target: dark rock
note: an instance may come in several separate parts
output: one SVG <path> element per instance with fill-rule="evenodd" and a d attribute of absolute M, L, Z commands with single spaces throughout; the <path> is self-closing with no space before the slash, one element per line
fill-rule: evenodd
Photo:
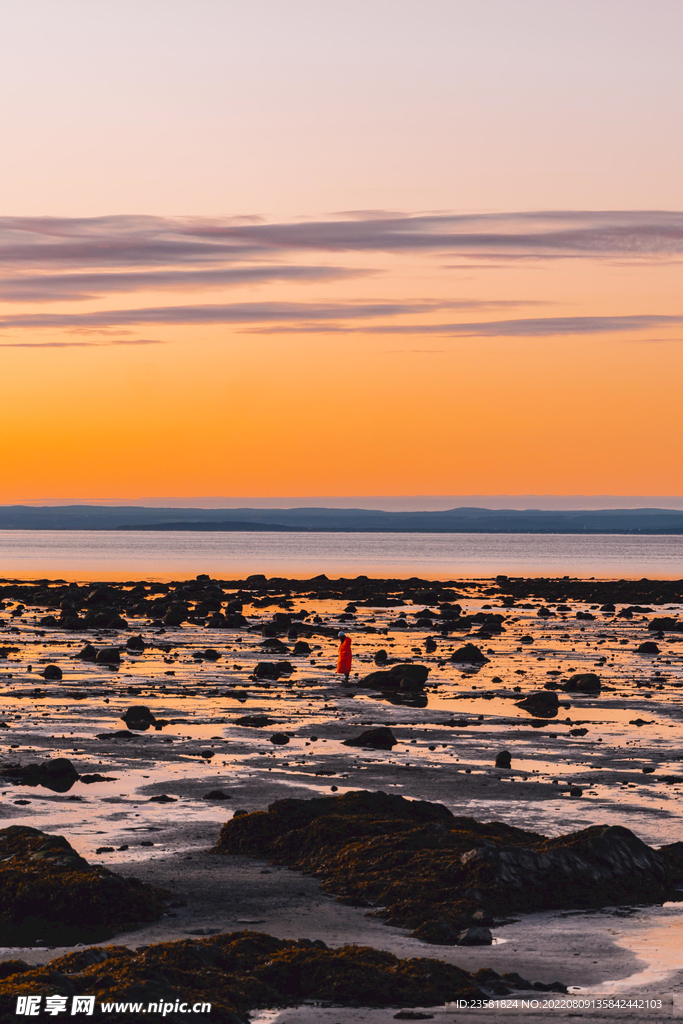
<path fill-rule="evenodd" d="M 117 931 L 128 929 L 143 921 L 157 920 L 163 911 L 166 895 L 163 891 L 134 879 L 125 879 L 101 867 L 93 867 L 77 854 L 63 837 L 45 834 L 36 829 L 22 826 L 11 826 L 0 831 L 0 940 L 3 946 L 30 945 L 39 937 L 48 945 L 72 945 L 78 942 L 94 942 L 109 938 Z"/>
<path fill-rule="evenodd" d="M 165 794 L 160 795 L 152 796 L 149 801 L 157 803 L 164 804 L 172 802 L 177 802 L 177 798 L 172 797 Z"/>
<path fill-rule="evenodd" d="M 544 689 L 530 694 L 521 701 L 516 702 L 516 706 L 520 707 L 529 712 L 535 717 L 545 718 L 549 718 L 557 716 L 559 709 L 559 699 L 556 692 Z"/>
<path fill-rule="evenodd" d="M 498 753 L 495 758 L 495 767 L 506 769 L 511 769 L 511 755 L 509 751 L 503 750 Z"/>
<path fill-rule="evenodd" d="M 588 612 L 578 611 L 576 614 L 576 619 L 579 620 L 590 621 L 594 621 L 595 617 L 592 613 Z"/>
<path fill-rule="evenodd" d="M 223 828 L 215 852 L 266 858 L 319 876 L 326 891 L 357 906 L 382 906 L 381 915 L 389 924 L 423 930 L 427 922 L 443 922 L 455 933 L 474 925 L 473 917 L 480 912 L 496 919 L 515 913 L 564 908 L 569 909 L 664 901 L 674 892 L 671 872 L 663 856 L 640 841 L 630 830 L 616 826 L 598 825 L 553 839 L 496 822 L 486 824 L 452 815 L 444 806 L 362 791 L 335 797 L 277 801 L 267 809 L 229 820 Z"/>
<path fill-rule="evenodd" d="M 62 680 L 62 670 L 56 665 L 49 663 L 41 674 L 45 680 Z"/>
<path fill-rule="evenodd" d="M 252 715 L 241 717 L 235 720 L 235 724 L 253 728 L 261 728 L 275 724 L 275 720 L 265 715 Z"/>
<path fill-rule="evenodd" d="M 249 930 L 145 946 L 134 950 L 125 945 L 80 949 L 55 959 L 44 967 L 23 965 L 7 970 L 0 994 L 0 1014 L 8 1022 L 14 1019 L 18 996 L 30 992 L 63 995 L 70 1005 L 72 994 L 97 992 L 97 1000 L 112 1006 L 122 997 L 171 1008 L 167 1020 L 177 1024 L 183 1016 L 172 1011 L 177 1003 L 211 1004 L 211 1019 L 222 1024 L 242 1024 L 264 1006 L 295 1007 L 306 1002 L 326 1006 L 416 1007 L 440 1005 L 458 1000 L 481 1000 L 487 995 L 472 975 L 449 963 L 427 958 L 399 959 L 389 952 L 356 945 L 330 949 L 321 940 L 283 940 Z M 116 1024 L 133 1023 L 129 1010 L 109 1015 Z M 425 1019 L 432 1015 L 419 1011 L 411 1018 L 406 1009 L 404 1019 Z"/>
<path fill-rule="evenodd" d="M 651 631 L 660 631 L 665 632 L 680 631 L 683 626 L 678 620 L 672 617 L 656 617 L 649 621 L 648 628 Z"/>
<path fill-rule="evenodd" d="M 209 792 L 203 795 L 203 799 L 208 800 L 222 801 L 232 799 L 232 795 L 220 789 L 216 789 Z"/>
<path fill-rule="evenodd" d="M 254 675 L 257 678 L 263 678 L 277 680 L 280 676 L 289 674 L 294 670 L 292 665 L 288 661 L 274 663 L 272 662 L 260 662 L 255 666 Z"/>
<path fill-rule="evenodd" d="M 374 660 L 376 665 L 382 665 L 387 663 L 388 657 L 386 650 L 380 649 L 375 653 Z"/>
<path fill-rule="evenodd" d="M 637 653 L 645 654 L 649 654 L 656 655 L 660 653 L 660 649 L 656 643 L 652 641 L 646 641 L 640 645 L 637 649 Z"/>
<path fill-rule="evenodd" d="M 142 652 L 146 649 L 146 645 L 142 637 L 139 635 L 127 639 L 126 646 L 129 651 L 134 652 Z"/>
<path fill-rule="evenodd" d="M 388 671 L 376 671 L 367 675 L 358 685 L 364 688 L 395 690 L 401 690 L 411 692 L 416 692 L 423 689 L 430 670 L 426 666 L 410 663 L 393 665 Z"/>
<path fill-rule="evenodd" d="M 296 656 L 310 655 L 312 649 L 306 641 L 297 641 L 294 645 L 292 653 Z"/>
<path fill-rule="evenodd" d="M 469 643 L 455 651 L 451 656 L 450 660 L 456 663 L 469 664 L 484 664 L 490 661 L 476 645 Z"/>
<path fill-rule="evenodd" d="M 261 647 L 266 650 L 282 653 L 289 653 L 289 647 L 277 638 L 270 638 L 265 640 L 261 643 Z"/>
<path fill-rule="evenodd" d="M 290 738 L 287 734 L 283 733 L 275 733 L 270 736 L 270 742 L 275 745 L 285 745 L 290 742 Z"/>
<path fill-rule="evenodd" d="M 119 649 L 115 647 L 105 648 L 97 652 L 95 663 L 102 665 L 118 666 L 120 663 L 120 654 Z"/>
<path fill-rule="evenodd" d="M 82 650 L 74 656 L 86 661 L 95 661 L 98 652 L 94 646 L 88 643 Z"/>
<path fill-rule="evenodd" d="M 156 723 L 155 717 L 147 706 L 130 706 L 127 710 L 121 717 L 123 719 L 130 730 L 143 731 L 147 730 Z"/>
<path fill-rule="evenodd" d="M 69 759 L 63 758 L 56 758 L 39 763 L 31 763 L 25 766 L 15 765 L 7 765 L 0 771 L 0 775 L 28 786 L 42 786 L 58 793 L 68 792 L 79 777 L 78 771 Z"/>
<path fill-rule="evenodd" d="M 600 691 L 601 687 L 600 678 L 594 673 L 579 673 L 572 676 L 562 687 L 565 692 L 590 693 L 596 693 Z"/>
<path fill-rule="evenodd" d="M 389 727 L 378 727 L 364 731 L 359 737 L 343 741 L 344 745 L 349 746 L 383 750 L 391 750 L 394 745 L 398 742 Z"/>
<path fill-rule="evenodd" d="M 474 946 L 491 945 L 493 938 L 491 931 L 487 928 L 478 926 L 472 926 L 458 933 L 456 944 L 462 946 Z"/>

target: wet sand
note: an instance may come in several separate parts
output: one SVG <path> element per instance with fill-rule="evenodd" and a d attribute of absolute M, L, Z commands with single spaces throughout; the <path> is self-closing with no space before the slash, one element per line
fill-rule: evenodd
<path fill-rule="evenodd" d="M 157 923 L 116 938 L 132 946 L 247 927 L 285 938 L 320 938 L 333 947 L 355 941 L 406 956 L 434 956 L 470 970 L 488 966 L 548 983 L 560 979 L 573 991 L 664 998 L 672 1015 L 672 993 L 683 993 L 682 904 L 528 915 L 494 930 L 494 946 L 470 948 L 428 945 L 324 893 L 315 879 L 253 859 L 210 855 L 221 825 L 236 811 L 262 809 L 274 800 L 367 788 L 445 804 L 454 813 L 558 835 L 599 823 L 626 825 L 652 847 L 680 841 L 683 779 L 683 633 L 654 634 L 647 626 L 655 616 L 680 616 L 682 605 L 654 602 L 628 619 L 583 601 L 567 600 L 547 618 L 537 616 L 544 602 L 531 596 L 505 608 L 490 580 L 455 583 L 463 616 L 485 611 L 503 615 L 504 632 L 481 637 L 481 628 L 441 635 L 436 617 L 430 626 L 400 626 L 401 611 L 412 624 L 424 602 L 346 610 L 347 597 L 328 598 L 297 580 L 296 590 L 280 581 L 264 603 L 265 585 L 243 609 L 248 625 L 232 629 L 209 629 L 199 614 L 176 629 L 147 617 L 130 619 L 126 630 L 71 631 L 39 624 L 50 608 L 29 606 L 21 615 L 3 587 L 0 673 L 2 766 L 67 757 L 81 775 L 97 773 L 113 781 L 74 784 L 64 793 L 3 778 L 0 808 L 3 826 L 21 823 L 64 836 L 87 859 L 171 889 L 185 904 Z M 395 661 L 411 660 L 431 668 L 425 694 L 392 699 L 357 683 L 375 668 L 374 655 L 381 648 Z M 524 696 L 579 672 L 596 672 L 603 682 L 599 696 L 559 691 L 558 715 L 542 721 L 514 704 Z M 294 656 L 286 624 L 278 636 L 286 651 L 264 649 L 263 627 L 278 612 L 292 614 L 303 609 L 316 634 L 304 637 L 312 648 L 311 656 Z M 315 1008 L 281 1012 L 274 1021 L 385 1022 L 395 1011 Z M 367 727 L 387 725 L 399 741 L 390 752 L 343 746 Z M 165 725 L 122 738 L 113 734 L 126 728 L 120 717 L 131 705 L 145 705 Z M 348 687 L 334 673 L 337 645 L 332 633 L 342 626 L 353 638 L 354 666 Z M 123 648 L 117 671 L 74 658 L 85 643 Z M 252 677 L 256 663 L 287 660 L 296 671 L 273 682 Z M 448 658 L 467 642 L 477 644 L 489 660 L 481 668 L 458 665 Z M 62 951 L 4 949 L 0 956 L 42 963 Z M 648 1018 L 642 1010 L 604 1010 L 605 1020 Z M 263 729 L 236 724 L 242 716 L 266 715 L 273 721 Z M 497 1021 L 503 1010 L 458 1010 L 459 1014 Z M 139 633 L 147 646 L 143 653 L 125 652 L 126 639 Z M 39 675 L 48 663 L 60 666 L 62 679 L 48 682 Z M 512 754 L 511 769 L 494 768 L 495 754 L 504 749 Z M 598 1010 L 554 1009 L 555 1017 L 572 1013 L 602 1019 Z M 655 640 L 659 655 L 637 654 L 639 644 Z M 221 656 L 214 662 L 193 657 L 209 647 Z M 290 742 L 281 746 L 269 741 L 274 732 L 288 733 Z M 221 801 L 204 798 L 217 789 L 231 797 Z M 433 637 L 437 649 L 426 654 L 426 638 Z M 225 588 L 225 601 L 239 590 Z"/>

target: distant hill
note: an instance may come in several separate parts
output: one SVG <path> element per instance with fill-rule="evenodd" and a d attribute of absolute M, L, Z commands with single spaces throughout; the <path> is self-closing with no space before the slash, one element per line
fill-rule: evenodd
<path fill-rule="evenodd" d="M 391 512 L 358 508 L 223 509 L 77 505 L 61 506 L 15 506 L 0 506 L 0 530 L 118 530 L 223 532 L 228 531 L 315 532 L 532 533 L 595 534 L 683 534 L 683 511 L 657 508 L 589 510 L 508 510 L 466 507 L 442 511 L 415 511 Z"/>

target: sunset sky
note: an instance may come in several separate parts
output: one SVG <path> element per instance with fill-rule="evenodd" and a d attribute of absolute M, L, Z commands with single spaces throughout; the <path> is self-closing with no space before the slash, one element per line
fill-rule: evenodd
<path fill-rule="evenodd" d="M 177 495 L 683 494 L 683 169 L 683 3 L 674 0 L 88 0 L 5 0 L 1 7 L 0 281 L 1 501 Z"/>

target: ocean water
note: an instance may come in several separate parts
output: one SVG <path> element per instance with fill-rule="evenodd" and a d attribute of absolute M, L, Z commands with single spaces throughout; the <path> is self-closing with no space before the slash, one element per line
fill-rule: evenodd
<path fill-rule="evenodd" d="M 683 578 L 683 536 L 524 534 L 310 533 L 217 532 L 20 531 L 0 531 L 0 577 L 7 579 L 122 580 L 134 579 L 165 580 L 190 578 L 202 572 L 223 579 L 242 578 L 252 573 L 306 579 L 321 573 L 333 577 L 421 577 L 429 579 L 488 578 L 501 574 L 520 576 L 568 576 L 588 578 Z"/>

